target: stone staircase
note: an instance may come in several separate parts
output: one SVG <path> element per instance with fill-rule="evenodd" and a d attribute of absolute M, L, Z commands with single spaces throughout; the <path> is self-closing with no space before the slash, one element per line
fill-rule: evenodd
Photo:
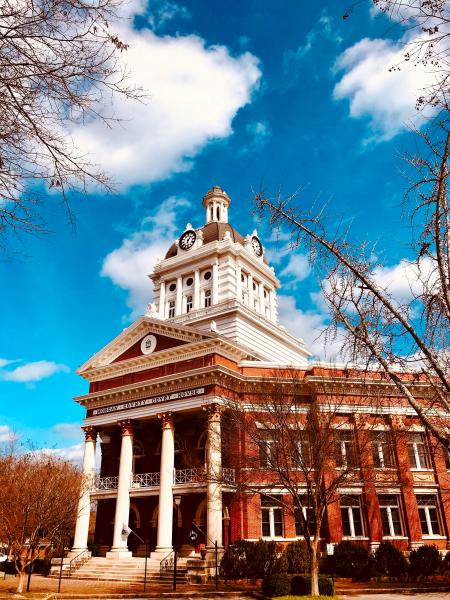
<path fill-rule="evenodd" d="M 128 559 L 113 560 L 102 557 L 92 557 L 81 565 L 79 568 L 69 574 L 69 571 L 63 571 L 63 577 L 69 577 L 73 579 L 103 581 L 116 581 L 134 583 L 144 583 L 145 567 L 145 558 L 135 557 Z M 160 561 L 149 558 L 147 562 L 147 581 L 156 581 L 169 584 L 173 581 L 173 568 L 168 568 L 161 576 L 160 569 Z M 186 559 L 180 558 L 177 564 L 177 582 L 187 582 L 187 572 Z"/>

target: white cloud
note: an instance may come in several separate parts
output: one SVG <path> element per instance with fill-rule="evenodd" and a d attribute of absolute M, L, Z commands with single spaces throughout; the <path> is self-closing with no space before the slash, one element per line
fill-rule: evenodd
<path fill-rule="evenodd" d="M 84 448 L 84 444 L 80 443 L 66 447 L 58 448 L 44 448 L 39 451 L 45 454 L 49 454 L 69 461 L 77 463 L 81 463 L 83 458 Z"/>
<path fill-rule="evenodd" d="M 271 129 L 267 122 L 261 121 L 257 121 L 248 123 L 246 127 L 246 131 L 249 136 L 250 140 L 248 144 L 242 148 L 242 153 L 247 153 L 260 150 L 265 147 L 268 141 L 272 134 Z"/>
<path fill-rule="evenodd" d="M 344 72 L 333 90 L 334 98 L 340 100 L 349 99 L 350 116 L 354 118 L 368 117 L 375 137 L 379 140 L 389 140 L 409 125 L 421 126 L 427 116 L 415 109 L 415 103 L 423 88 L 435 81 L 435 75 L 428 71 L 421 65 L 416 66 L 411 62 L 404 61 L 403 55 L 405 50 L 404 46 L 386 40 L 364 38 L 343 52 L 337 59 L 336 70 Z M 389 70 L 399 65 L 400 69 Z"/>
<path fill-rule="evenodd" d="M 20 361 L 21 360 L 17 359 L 12 360 L 0 358 L 0 368 L 4 368 L 4 367 L 15 363 Z"/>
<path fill-rule="evenodd" d="M 397 302 L 404 303 L 411 301 L 413 297 L 423 292 L 423 281 L 432 284 L 435 277 L 430 277 L 433 270 L 433 264 L 429 258 L 423 258 L 419 265 L 405 259 L 400 260 L 398 264 L 388 267 L 379 267 L 375 272 L 375 280 L 382 288 L 387 289 Z"/>
<path fill-rule="evenodd" d="M 327 324 L 327 314 L 318 310 L 304 311 L 296 307 L 296 301 L 294 296 L 278 295 L 278 316 L 280 324 L 286 327 L 290 333 L 304 340 L 306 349 L 312 353 L 314 358 L 331 362 L 340 361 L 340 340 L 328 341 L 324 338 L 323 332 Z"/>
<path fill-rule="evenodd" d="M 0 425 L 0 443 L 10 442 L 11 441 L 15 438 L 15 434 L 14 433 L 9 426 L 5 425 Z"/>
<path fill-rule="evenodd" d="M 307 258 L 305 255 L 297 253 L 292 253 L 289 257 L 287 264 L 281 272 L 280 275 L 282 277 L 291 278 L 295 279 L 295 283 L 299 282 L 305 279 L 310 273 L 310 266 Z"/>
<path fill-rule="evenodd" d="M 191 16 L 187 8 L 169 0 L 158 0 L 150 3 L 150 14 L 148 18 L 148 23 L 154 31 L 161 29 L 170 22 L 176 19 L 185 20 L 190 18 Z"/>
<path fill-rule="evenodd" d="M 143 313 L 146 306 L 152 299 L 152 285 L 147 276 L 152 271 L 157 259 L 164 257 L 177 232 L 176 218 L 180 215 L 180 210 L 190 205 L 184 198 L 171 197 L 161 203 L 153 215 L 147 218 L 143 223 L 142 229 L 123 241 L 119 248 L 115 249 L 105 257 L 100 275 L 110 278 L 117 285 L 128 292 L 127 304 L 132 310 L 131 318 L 135 318 Z"/>
<path fill-rule="evenodd" d="M 6 381 L 25 383 L 36 382 L 60 372 L 67 372 L 70 370 L 66 365 L 44 360 L 27 363 L 12 370 L 4 371 L 0 374 L 0 378 Z"/>
<path fill-rule="evenodd" d="M 57 423 L 52 428 L 52 432 L 53 432 L 59 435 L 63 438 L 70 439 L 76 438 L 80 439 L 82 436 L 82 432 L 80 423 Z"/>
<path fill-rule="evenodd" d="M 98 118 L 73 128 L 71 132 L 77 148 L 83 153 L 88 153 L 120 184 L 126 185 L 154 182 L 190 168 L 193 159 L 209 141 L 229 136 L 232 132 L 232 122 L 238 110 L 250 102 L 252 93 L 257 87 L 261 74 L 256 57 L 248 52 L 236 57 L 231 56 L 227 48 L 219 45 L 207 46 L 204 40 L 195 35 L 170 37 L 160 37 L 148 29 L 134 30 L 127 22 L 132 23 L 134 14 L 129 21 L 123 18 L 123 26 L 118 31 L 119 37 L 131 46 L 120 55 L 120 60 L 126 62 L 130 83 L 140 86 L 150 93 L 146 104 L 131 103 L 122 97 L 103 98 L 103 112 L 124 120 L 123 124 L 111 129 Z M 134 11 L 142 9 L 141 5 L 131 4 Z"/>

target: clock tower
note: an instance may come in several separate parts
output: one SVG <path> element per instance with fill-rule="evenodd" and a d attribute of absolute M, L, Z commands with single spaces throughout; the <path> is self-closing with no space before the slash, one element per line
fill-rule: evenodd
<path fill-rule="evenodd" d="M 231 200 L 227 193 L 218 186 L 214 186 L 205 195 L 202 203 L 205 210 L 206 221 L 204 226 L 196 229 L 189 223 L 170 247 L 164 258 L 158 261 L 151 276 L 154 287 L 154 303 L 148 306 L 147 316 L 184 325 L 190 325 L 200 330 L 217 332 L 253 352 L 260 361 L 304 366 L 309 355 L 302 341 L 288 333 L 277 321 L 277 292 L 279 282 L 265 255 L 264 248 L 256 230 L 246 235 L 239 233 L 228 221 Z"/>

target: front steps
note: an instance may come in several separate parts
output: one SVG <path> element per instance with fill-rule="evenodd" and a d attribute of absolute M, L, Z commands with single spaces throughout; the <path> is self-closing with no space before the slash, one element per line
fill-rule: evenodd
<path fill-rule="evenodd" d="M 77 569 L 70 574 L 68 570 L 63 570 L 63 577 L 68 578 L 85 580 L 126 582 L 138 584 L 144 583 L 145 569 L 145 558 L 136 557 L 125 559 L 114 560 L 101 557 L 92 557 L 83 564 Z M 160 570 L 160 561 L 154 559 L 148 558 L 147 563 L 147 581 L 156 581 L 169 584 L 173 581 L 173 569 L 169 569 L 161 575 Z M 193 559 L 180 558 L 177 563 L 177 582 L 182 583 L 187 581 L 187 561 Z M 58 577 L 57 569 L 50 576 Z"/>

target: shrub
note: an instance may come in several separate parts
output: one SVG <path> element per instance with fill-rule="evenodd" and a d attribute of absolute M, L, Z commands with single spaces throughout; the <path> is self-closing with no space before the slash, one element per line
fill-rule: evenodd
<path fill-rule="evenodd" d="M 220 575 L 226 580 L 234 580 L 247 578 L 247 565 L 246 552 L 249 542 L 242 540 L 238 540 L 233 545 L 229 545 L 223 555 L 220 566 Z"/>
<path fill-rule="evenodd" d="M 375 560 L 376 570 L 381 574 L 392 576 L 399 576 L 407 572 L 408 568 L 408 563 L 402 552 L 390 542 L 382 542 L 379 546 L 375 553 Z"/>
<path fill-rule="evenodd" d="M 46 576 L 50 573 L 51 560 L 46 558 L 36 558 L 31 565 L 33 574 L 38 574 Z M 28 567 L 27 572 L 28 574 Z"/>
<path fill-rule="evenodd" d="M 247 542 L 246 554 L 247 566 L 247 578 L 252 579 L 258 579 L 270 576 L 276 572 L 280 572 L 282 565 L 279 561 L 278 556 L 279 555 L 277 542 L 272 541 L 259 540 L 256 542 Z"/>
<path fill-rule="evenodd" d="M 370 560 L 369 559 L 369 553 L 367 549 L 355 543 L 347 541 L 342 541 L 334 548 L 334 563 L 335 573 L 343 577 L 351 577 L 357 579 L 363 578 L 368 573 Z"/>
<path fill-rule="evenodd" d="M 441 566 L 443 571 L 450 571 L 450 551 L 448 551 L 445 556 L 442 560 L 442 564 Z"/>
<path fill-rule="evenodd" d="M 275 573 L 285 573 L 287 570 L 287 560 L 279 552 L 277 542 L 261 540 L 257 542 L 252 542 L 244 540 L 238 540 L 232 545 L 228 546 L 221 560 L 220 569 L 221 576 L 226 580 L 247 579 L 261 579 Z"/>
<path fill-rule="evenodd" d="M 435 545 L 424 545 L 412 551 L 409 557 L 411 574 L 416 575 L 427 575 L 435 573 L 440 569 L 442 561 L 439 551 Z"/>
<path fill-rule="evenodd" d="M 309 595 L 311 591 L 311 577 L 308 575 L 294 575 L 291 580 L 291 594 L 295 596 Z M 319 594 L 325 596 L 334 596 L 334 588 L 332 579 L 328 577 L 319 575 Z"/>
<path fill-rule="evenodd" d="M 310 558 L 306 543 L 303 541 L 296 541 L 287 545 L 284 552 L 284 555 L 287 561 L 287 572 L 292 574 L 297 573 L 305 573 L 309 571 L 310 567 Z"/>
<path fill-rule="evenodd" d="M 273 574 L 264 578 L 262 584 L 262 591 L 263 595 L 270 597 L 282 596 L 290 594 L 291 589 L 291 585 L 290 576 L 286 574 Z"/>

